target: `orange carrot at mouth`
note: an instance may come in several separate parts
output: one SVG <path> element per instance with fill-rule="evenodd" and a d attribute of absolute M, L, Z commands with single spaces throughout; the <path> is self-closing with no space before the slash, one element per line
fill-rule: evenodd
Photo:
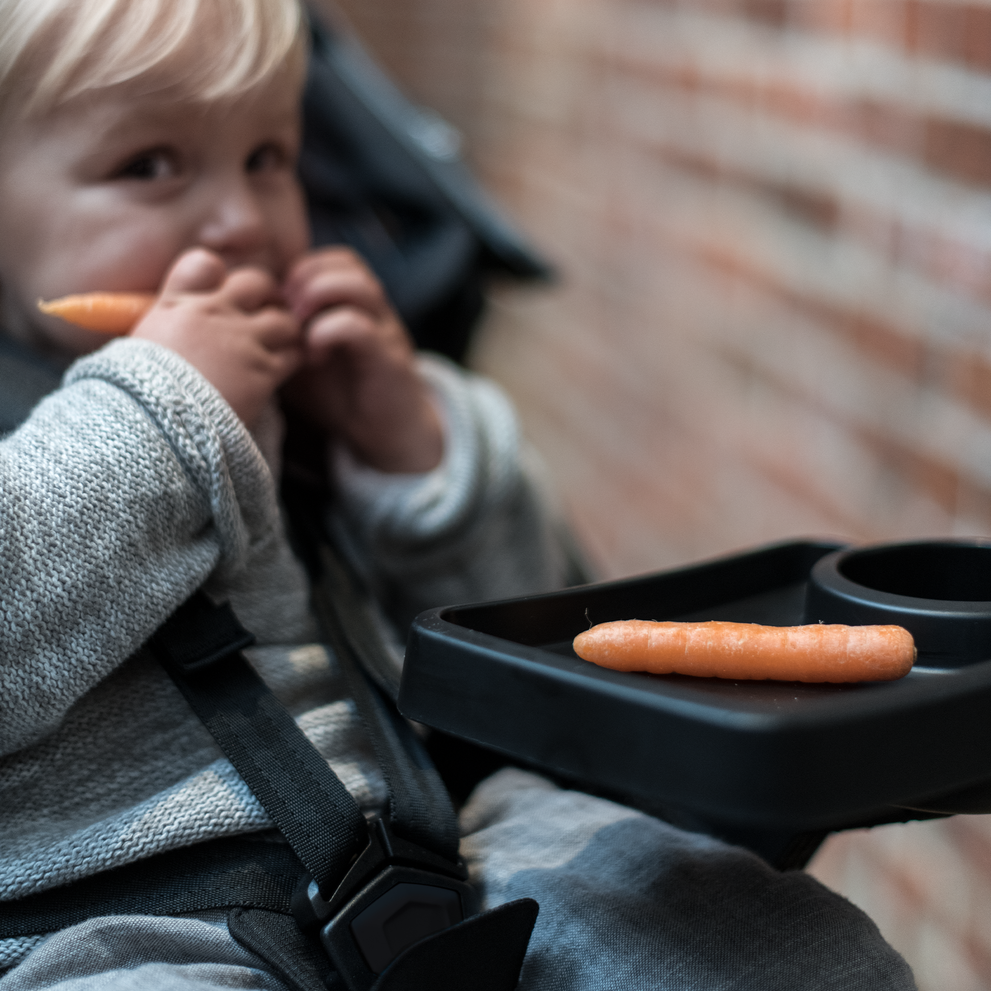
<path fill-rule="evenodd" d="M 916 654 L 912 635 L 899 625 L 853 626 L 826 624 L 786 627 L 716 621 L 689 623 L 630 620 L 602 623 L 576 636 L 573 648 L 580 658 L 615 670 L 714 677 L 738 680 L 777 680 L 811 682 L 850 682 L 892 680 L 902 677 L 912 668 Z"/>
<path fill-rule="evenodd" d="M 89 330 L 113 336 L 126 335 L 150 307 L 156 297 L 150 293 L 116 292 L 92 292 L 83 294 L 69 295 L 47 302 L 39 300 L 37 306 L 43 313 L 55 315 L 68 322 Z"/>

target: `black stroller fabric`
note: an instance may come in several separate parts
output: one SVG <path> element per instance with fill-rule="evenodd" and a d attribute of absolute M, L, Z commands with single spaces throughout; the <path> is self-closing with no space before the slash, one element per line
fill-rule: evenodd
<path fill-rule="evenodd" d="M 306 192 L 314 242 L 318 245 L 345 243 L 358 251 L 375 271 L 418 345 L 461 361 L 484 302 L 483 292 L 487 279 L 497 272 L 520 278 L 548 278 L 552 272 L 491 203 L 458 156 L 459 134 L 438 116 L 407 101 L 349 35 L 314 22 L 312 55 L 304 100 L 304 141 L 299 173 Z"/>

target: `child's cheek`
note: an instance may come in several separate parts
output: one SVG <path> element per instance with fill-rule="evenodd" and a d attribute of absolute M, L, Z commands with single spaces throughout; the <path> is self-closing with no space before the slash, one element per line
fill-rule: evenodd
<path fill-rule="evenodd" d="M 125 225 L 117 229 L 102 230 L 95 235 L 87 263 L 77 269 L 74 280 L 76 284 L 65 292 L 116 291 L 139 292 L 157 292 L 171 266 L 183 251 L 197 245 L 187 242 L 168 229 L 160 231 L 150 224 L 148 229 L 128 229 Z"/>

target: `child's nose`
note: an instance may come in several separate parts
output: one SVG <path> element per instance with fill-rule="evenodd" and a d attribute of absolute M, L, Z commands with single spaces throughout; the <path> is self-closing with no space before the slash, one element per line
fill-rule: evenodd
<path fill-rule="evenodd" d="M 229 267 L 260 261 L 268 240 L 268 232 L 265 214 L 251 190 L 240 184 L 234 187 L 228 187 L 211 197 L 206 218 L 201 228 L 199 240 L 201 245 L 217 253 Z"/>

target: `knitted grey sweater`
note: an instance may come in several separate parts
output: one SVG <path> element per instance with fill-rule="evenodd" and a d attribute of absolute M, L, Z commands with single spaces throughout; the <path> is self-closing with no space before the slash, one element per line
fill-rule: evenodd
<path fill-rule="evenodd" d="M 0 899 L 9 900 L 184 844 L 268 827 L 267 817 L 163 672 L 140 648 L 171 611 L 201 585 L 217 600 L 230 600 L 243 624 L 258 636 L 251 660 L 365 810 L 384 801 L 384 787 L 331 656 L 316 640 L 305 577 L 284 539 L 272 472 L 258 445 L 217 392 L 189 365 L 167 349 L 147 342 L 122 339 L 77 362 L 22 426 L 0 443 Z M 371 578 L 399 590 L 407 613 L 429 605 L 538 590 L 554 585 L 560 571 L 542 502 L 522 469 L 514 415 L 496 388 L 436 360 L 422 359 L 421 370 L 434 389 L 446 422 L 446 452 L 440 468 L 421 476 L 385 476 L 337 457 L 337 526 L 345 528 Z"/>

